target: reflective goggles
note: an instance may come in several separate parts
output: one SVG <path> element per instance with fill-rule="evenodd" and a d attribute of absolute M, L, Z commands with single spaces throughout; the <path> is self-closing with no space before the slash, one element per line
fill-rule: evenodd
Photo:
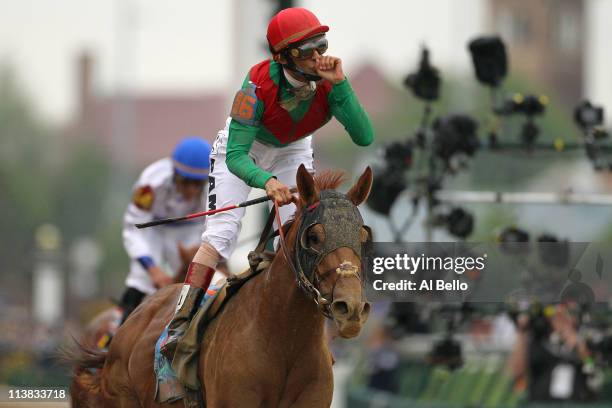
<path fill-rule="evenodd" d="M 307 59 L 311 58 L 316 50 L 320 56 L 325 53 L 328 47 L 328 39 L 324 36 L 315 38 L 303 43 L 296 46 L 292 46 L 288 51 L 290 56 L 298 60 Z"/>

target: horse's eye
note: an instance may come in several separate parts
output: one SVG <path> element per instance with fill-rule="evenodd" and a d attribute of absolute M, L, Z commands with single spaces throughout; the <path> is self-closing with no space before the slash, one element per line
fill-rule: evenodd
<path fill-rule="evenodd" d="M 308 234 L 308 243 L 311 245 L 317 245 L 321 242 L 320 241 L 318 234 L 314 231 L 310 231 Z"/>
<path fill-rule="evenodd" d="M 308 248 L 320 247 L 325 239 L 325 233 L 324 229 L 321 224 L 317 224 L 308 229 L 304 237 L 306 242 L 302 244 Z"/>

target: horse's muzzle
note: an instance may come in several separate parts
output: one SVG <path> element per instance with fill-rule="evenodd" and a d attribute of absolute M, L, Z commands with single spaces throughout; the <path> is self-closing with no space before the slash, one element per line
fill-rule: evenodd
<path fill-rule="evenodd" d="M 339 299 L 333 302 L 331 306 L 332 315 L 340 334 L 344 338 L 350 338 L 358 335 L 363 325 L 367 320 L 370 311 L 371 305 L 369 302 L 352 302 Z"/>

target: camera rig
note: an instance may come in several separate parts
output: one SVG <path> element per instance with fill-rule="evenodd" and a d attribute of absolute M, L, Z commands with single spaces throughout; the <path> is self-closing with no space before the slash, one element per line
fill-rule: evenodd
<path fill-rule="evenodd" d="M 441 73 L 432 63 L 430 51 L 423 45 L 417 69 L 405 78 L 404 84 L 424 105 L 419 127 L 409 136 L 385 145 L 376 164 L 374 183 L 368 205 L 374 211 L 387 217 L 395 242 L 402 242 L 404 234 L 416 219 L 420 205 L 425 202 L 426 213 L 426 240 L 431 240 L 433 228 L 445 228 L 452 236 L 464 240 L 473 232 L 474 218 L 469 212 L 455 204 L 473 202 L 555 203 L 610 204 L 612 196 L 592 194 L 576 194 L 570 191 L 559 193 L 521 193 L 454 191 L 442 190 L 445 179 L 467 167 L 469 161 L 480 149 L 501 154 L 512 152 L 552 152 L 561 153 L 584 150 L 595 170 L 612 170 L 612 161 L 607 157 L 612 151 L 608 132 L 601 127 L 604 122 L 604 109 L 584 100 L 574 109 L 574 120 L 581 133 L 580 142 L 573 142 L 558 138 L 549 143 L 540 141 L 540 129 L 536 122 L 537 118 L 545 114 L 549 103 L 548 96 L 516 93 L 509 97 L 500 98 L 500 89 L 507 72 L 507 55 L 504 43 L 499 37 L 479 37 L 468 44 L 477 80 L 490 88 L 491 98 L 490 112 L 494 118 L 484 137 L 479 137 L 479 122 L 467 113 L 455 113 L 433 117 L 433 105 L 440 97 Z M 504 119 L 513 116 L 525 117 L 519 136 L 515 141 L 499 137 L 498 124 Z M 404 221 L 398 223 L 390 219 L 391 211 L 399 196 L 405 194 L 413 209 Z"/>
<path fill-rule="evenodd" d="M 453 191 L 444 189 L 444 181 L 466 168 L 471 157 L 484 150 L 500 154 L 516 152 L 549 152 L 562 153 L 584 150 L 595 170 L 612 170 L 612 162 L 605 156 L 612 151 L 607 132 L 601 127 L 604 122 L 604 109 L 584 100 L 574 110 L 574 120 L 581 134 L 579 141 L 575 142 L 557 138 L 550 142 L 543 142 L 537 119 L 546 114 L 550 99 L 543 95 L 516 93 L 509 97 L 502 97 L 500 89 L 507 72 L 507 56 L 504 44 L 499 37 L 482 37 L 468 43 L 477 80 L 490 88 L 490 113 L 494 119 L 487 128 L 467 113 L 454 113 L 433 117 L 433 105 L 440 97 L 441 76 L 439 70 L 433 66 L 429 49 L 423 47 L 418 68 L 405 79 L 404 84 L 424 105 L 419 127 L 408 136 L 385 145 L 375 166 L 373 187 L 367 205 L 376 212 L 386 217 L 395 242 L 403 242 L 403 237 L 417 218 L 420 209 L 425 208 L 425 241 L 432 241 L 434 228 L 442 228 L 459 240 L 468 239 L 475 225 L 474 215 L 459 205 L 466 203 L 505 203 L 612 205 L 612 195 L 576 193 L 570 190 L 558 193 L 481 191 Z M 495 313 L 505 309 L 514 319 L 520 313 L 529 313 L 531 326 L 538 333 L 545 331 L 547 322 L 542 316 L 545 305 L 532 305 L 528 311 L 520 311 L 520 304 L 476 305 L 464 302 L 456 305 L 429 305 L 412 307 L 437 308 L 433 311 L 447 323 L 442 340 L 434 345 L 426 359 L 431 363 L 456 368 L 462 364 L 461 344 L 454 339 L 453 334 L 457 326 L 468 319 L 471 313 Z M 584 308 L 580 312 L 581 320 L 607 321 L 593 330 L 593 324 L 581 326 L 598 334 L 587 338 L 597 364 L 601 366 L 612 354 L 612 333 L 609 329 L 611 316 L 608 310 L 597 318 L 597 310 Z M 569 258 L 568 242 L 547 233 L 536 238 L 538 251 L 534 252 L 540 262 L 551 267 L 565 267 Z M 530 238 L 528 233 L 515 227 L 502 230 L 497 239 L 502 248 L 507 251 L 524 251 Z M 498 124 L 504 119 L 517 116 L 525 119 L 515 141 L 500 137 Z M 578 273 L 570 273 L 568 285 L 562 296 L 585 296 Z M 394 204 L 401 198 L 411 204 L 411 211 L 400 221 L 390 219 Z M 396 317 L 398 326 L 403 316 L 399 310 Z M 526 274 L 530 265 L 524 264 Z"/>

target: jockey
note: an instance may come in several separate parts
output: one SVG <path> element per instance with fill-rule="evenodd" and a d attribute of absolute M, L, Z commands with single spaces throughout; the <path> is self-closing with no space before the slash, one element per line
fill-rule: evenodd
<path fill-rule="evenodd" d="M 134 224 L 147 222 L 160 218 L 176 217 L 191 213 L 204 211 L 209 169 L 210 144 L 199 137 L 190 137 L 182 140 L 176 147 L 171 158 L 163 158 L 149 165 L 142 173 L 133 188 L 132 199 L 124 215 L 123 239 L 125 248 L 131 260 L 130 271 L 126 281 L 127 288 L 122 297 L 121 304 L 124 311 L 122 323 L 140 303 L 145 296 L 154 292 L 159 288 L 174 283 L 174 278 L 165 271 L 166 267 L 173 276 L 182 264 L 179 256 L 178 243 L 185 245 L 198 245 L 203 229 L 202 221 L 187 221 L 171 224 L 167 226 L 147 229 L 137 229 Z"/>
<path fill-rule="evenodd" d="M 369 118 L 360 104 L 343 71 L 341 58 L 325 55 L 328 45 L 326 34 L 330 27 L 321 24 L 313 13 L 303 8 L 289 8 L 281 11 L 272 18 L 267 28 L 267 39 L 272 58 L 261 62 L 251 68 L 235 98 L 224 129 L 219 132 L 213 145 L 208 203 L 209 210 L 244 201 L 253 187 L 262 189 L 281 206 L 295 201 L 288 186 L 295 183 L 297 170 L 302 163 L 313 173 L 312 133 L 323 126 L 334 116 L 345 128 L 354 143 L 365 147 L 373 142 L 374 134 Z M 245 209 L 236 209 L 215 214 L 207 218 L 201 246 L 192 262 L 172 320 L 169 325 L 169 338 L 161 350 L 168 358 L 173 355 L 177 340 L 185 331 L 202 294 L 208 287 L 216 266 L 223 259 L 228 259 L 234 250 Z M 281 219 L 285 222 L 296 210 L 292 203 L 281 208 Z"/>

